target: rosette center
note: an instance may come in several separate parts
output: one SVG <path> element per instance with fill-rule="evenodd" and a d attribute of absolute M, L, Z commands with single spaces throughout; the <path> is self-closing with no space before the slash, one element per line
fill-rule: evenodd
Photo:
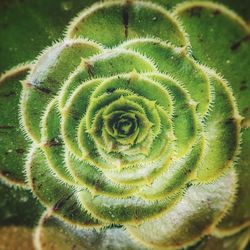
<path fill-rule="evenodd" d="M 150 132 L 152 124 L 148 119 L 144 110 L 140 105 L 135 102 L 131 100 L 130 95 L 126 96 L 122 96 L 108 105 L 98 112 L 94 119 L 94 128 L 90 132 L 100 143 L 105 151 L 111 152 L 124 153 L 128 150 L 132 148 L 137 146 L 143 142 Z M 139 150 L 138 153 L 144 154 L 144 153 Z"/>
<path fill-rule="evenodd" d="M 131 112 L 117 111 L 105 117 L 105 124 L 107 128 L 108 133 L 115 138 L 120 139 L 128 139 L 132 136 L 131 141 L 129 139 L 127 142 L 127 144 L 133 144 L 138 134 L 138 117 L 133 113 Z"/>

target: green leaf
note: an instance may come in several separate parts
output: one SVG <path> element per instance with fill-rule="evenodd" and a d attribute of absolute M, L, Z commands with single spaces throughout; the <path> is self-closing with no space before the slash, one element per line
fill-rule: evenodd
<path fill-rule="evenodd" d="M 173 207 L 169 211 L 154 219 L 149 220 L 137 226 L 125 226 L 133 238 L 150 247 L 154 247 L 166 249 L 173 249 L 193 244 L 203 236 L 212 233 L 216 225 L 231 205 L 234 199 L 236 184 L 235 172 L 231 170 L 224 176 L 215 181 L 214 183 L 196 186 L 192 186 L 188 188 L 183 198 Z"/>
<path fill-rule="evenodd" d="M 143 250 L 147 250 L 147 249 L 131 239 L 123 228 L 118 226 L 118 227 L 115 226 L 98 230 L 87 230 L 70 227 L 70 226 L 45 212 L 36 230 L 35 238 L 36 240 L 36 245 L 44 250 L 48 250 L 52 249 L 57 250 L 69 250 L 73 249 L 78 250 L 86 249 L 91 250 Z"/>
<path fill-rule="evenodd" d="M 26 64 L 27 65 L 21 65 L 7 72 L 0 77 L 0 118 L 1 116 L 0 125 L 0 179 L 6 183 L 10 185 L 16 185 L 24 187 L 25 186 L 24 165 L 24 158 L 28 150 L 29 143 L 26 141 L 25 136 L 22 132 L 22 128 L 19 123 L 19 101 L 20 95 L 22 88 L 21 81 L 27 74 L 30 69 L 30 65 Z M 15 138 L 15 141 L 12 139 Z"/>

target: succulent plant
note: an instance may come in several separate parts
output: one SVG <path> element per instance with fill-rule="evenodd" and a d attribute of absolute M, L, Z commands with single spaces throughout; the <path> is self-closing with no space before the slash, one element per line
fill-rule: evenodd
<path fill-rule="evenodd" d="M 17 225 L 25 224 L 18 233 L 22 242 L 17 248 L 29 243 L 29 234 L 33 231 L 33 245 L 38 249 L 245 249 L 250 236 L 250 201 L 249 197 L 250 157 L 250 111 L 249 107 L 250 53 L 250 28 L 242 18 L 224 6 L 217 3 L 201 1 L 171 1 L 167 4 L 162 0 L 152 1 L 123 0 L 98 2 L 80 12 L 65 29 L 64 37 L 45 49 L 34 61 L 20 65 L 2 74 L 0 81 L 0 127 L 1 139 L 0 180 L 15 191 L 20 191 L 20 198 L 13 194 L 17 208 L 27 211 L 26 216 L 11 223 Z M 4 203 L 4 217 L 8 218 L 8 203 Z M 5 237 L 9 239 L 13 231 L 7 230 Z M 70 6 L 63 2 L 64 9 Z"/>

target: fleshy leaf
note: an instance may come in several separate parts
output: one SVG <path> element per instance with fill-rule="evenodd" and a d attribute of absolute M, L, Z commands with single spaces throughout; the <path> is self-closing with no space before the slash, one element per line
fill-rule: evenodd
<path fill-rule="evenodd" d="M 250 185 L 249 181 L 250 175 L 250 153 L 249 155 L 250 149 L 250 128 L 242 130 L 242 145 L 241 143 L 242 151 L 238 161 L 235 167 L 235 170 L 238 177 L 237 194 L 235 202 L 233 207 L 217 227 L 216 232 L 215 230 L 216 235 L 230 235 L 241 230 L 241 229 L 250 225 L 250 197 L 249 193 L 250 189 Z"/>
<path fill-rule="evenodd" d="M 208 148 L 203 162 L 197 170 L 197 177 L 198 181 L 204 182 L 213 180 L 219 176 L 233 165 L 233 161 L 235 157 L 239 152 L 240 132 L 240 127 L 241 117 L 240 117 L 234 100 L 229 88 L 224 80 L 217 76 L 213 74 L 211 76 L 211 82 L 213 83 L 214 93 L 214 102 L 211 109 L 212 109 L 208 115 L 205 122 L 205 132 L 206 132 Z"/>
<path fill-rule="evenodd" d="M 209 236 L 204 238 L 196 247 L 195 250 L 212 250 L 210 249 L 217 250 L 242 250 L 246 249 L 247 250 L 246 246 L 249 240 L 250 236 L 250 229 L 248 228 L 234 235 L 223 238 L 217 238 L 213 236 Z"/>
<path fill-rule="evenodd" d="M 81 39 L 77 40 L 70 40 L 57 43 L 43 52 L 39 57 L 26 80 L 23 83 L 24 88 L 22 93 L 21 106 L 22 123 L 26 131 L 35 142 L 39 142 L 41 135 L 39 124 L 45 107 L 49 102 L 55 96 L 70 73 L 80 64 L 81 58 L 89 57 L 101 51 L 100 46 L 92 42 Z"/>
<path fill-rule="evenodd" d="M 117 45 L 128 38 L 151 36 L 155 36 L 171 42 L 180 46 L 183 46 L 187 44 L 187 38 L 178 21 L 169 13 L 165 9 L 150 2 L 134 1 L 125 1 L 108 1 L 104 3 L 98 3 L 78 15 L 72 22 L 68 28 L 67 36 L 71 38 L 80 37 L 86 37 L 90 39 L 96 40 L 110 47 Z M 168 29 L 168 33 L 164 31 Z M 144 22 L 139 21 L 144 19 Z"/>
<path fill-rule="evenodd" d="M 79 192 L 79 198 L 84 207 L 92 214 L 96 217 L 107 222 L 112 223 L 122 223 L 137 224 L 146 219 L 147 218 L 158 216 L 164 211 L 168 210 L 179 200 L 180 194 L 174 195 L 163 200 L 157 201 L 147 201 L 140 198 L 135 197 L 131 197 L 120 199 L 111 198 L 103 195 L 95 196 L 91 195 L 89 192 L 84 190 Z"/>
<path fill-rule="evenodd" d="M 81 207 L 77 198 L 77 192 L 74 187 L 69 186 L 64 183 L 55 177 L 52 172 L 49 168 L 44 155 L 42 151 L 38 148 L 34 147 L 30 151 L 26 165 L 26 172 L 29 182 L 29 184 L 35 196 L 38 197 L 42 204 L 46 207 L 51 209 L 55 215 L 59 216 L 60 218 L 80 226 L 95 226 L 99 225 L 98 221 L 94 219 Z"/>
<path fill-rule="evenodd" d="M 41 219 L 39 225 L 36 230 L 35 241 L 36 239 L 36 246 L 45 250 L 51 250 L 49 249 L 58 250 L 73 250 L 71 249 L 78 250 L 86 249 L 91 250 L 111 250 L 109 249 L 122 250 L 126 249 L 133 250 L 147 250 L 147 249 L 131 239 L 123 228 L 114 226 L 109 228 L 105 228 L 98 230 L 90 229 L 88 230 L 73 228 L 47 213 L 45 213 Z"/>
<path fill-rule="evenodd" d="M 30 65 L 26 64 L 12 69 L 4 74 L 0 77 L 0 156 L 0 179 L 7 183 L 21 186 L 25 186 L 24 165 L 24 156 L 28 149 L 28 143 L 25 138 L 25 136 L 22 132 L 22 129 L 19 124 L 19 110 L 18 108 L 20 95 L 22 88 L 21 81 L 27 74 L 30 69 Z"/>
<path fill-rule="evenodd" d="M 249 98 L 250 94 L 249 82 L 250 76 L 249 66 L 250 64 L 250 29 L 246 23 L 236 14 L 225 7 L 216 3 L 199 1 L 201 2 L 186 2 L 178 6 L 175 12 L 179 17 L 183 24 L 185 29 L 189 35 L 192 48 L 192 53 L 193 57 L 208 66 L 215 69 L 223 75 L 230 83 L 239 106 L 240 114 L 248 119 L 250 118 Z"/>
<path fill-rule="evenodd" d="M 236 177 L 234 171 L 232 170 L 224 176 L 215 181 L 214 183 L 197 186 L 192 186 L 188 188 L 184 196 L 171 210 L 155 219 L 149 220 L 138 226 L 126 226 L 129 233 L 135 238 L 148 246 L 166 249 L 174 249 L 192 244 L 203 236 L 211 233 L 216 225 L 231 205 L 235 194 L 236 184 Z"/>

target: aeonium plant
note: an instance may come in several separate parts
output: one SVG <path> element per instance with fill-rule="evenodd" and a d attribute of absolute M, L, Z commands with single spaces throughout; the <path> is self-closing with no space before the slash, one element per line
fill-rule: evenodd
<path fill-rule="evenodd" d="M 1 145 L 0 178 L 5 184 L 18 189 L 27 189 L 42 206 L 44 211 L 34 230 L 33 243 L 36 249 L 210 249 L 245 249 L 250 236 L 249 159 L 250 145 L 250 116 L 249 101 L 250 59 L 249 28 L 242 18 L 222 5 L 209 2 L 184 2 L 177 5 L 170 11 L 155 1 L 126 0 L 98 2 L 80 12 L 66 28 L 64 38 L 45 49 L 32 63 L 20 65 L 3 74 L 0 79 L 1 131 Z"/>

